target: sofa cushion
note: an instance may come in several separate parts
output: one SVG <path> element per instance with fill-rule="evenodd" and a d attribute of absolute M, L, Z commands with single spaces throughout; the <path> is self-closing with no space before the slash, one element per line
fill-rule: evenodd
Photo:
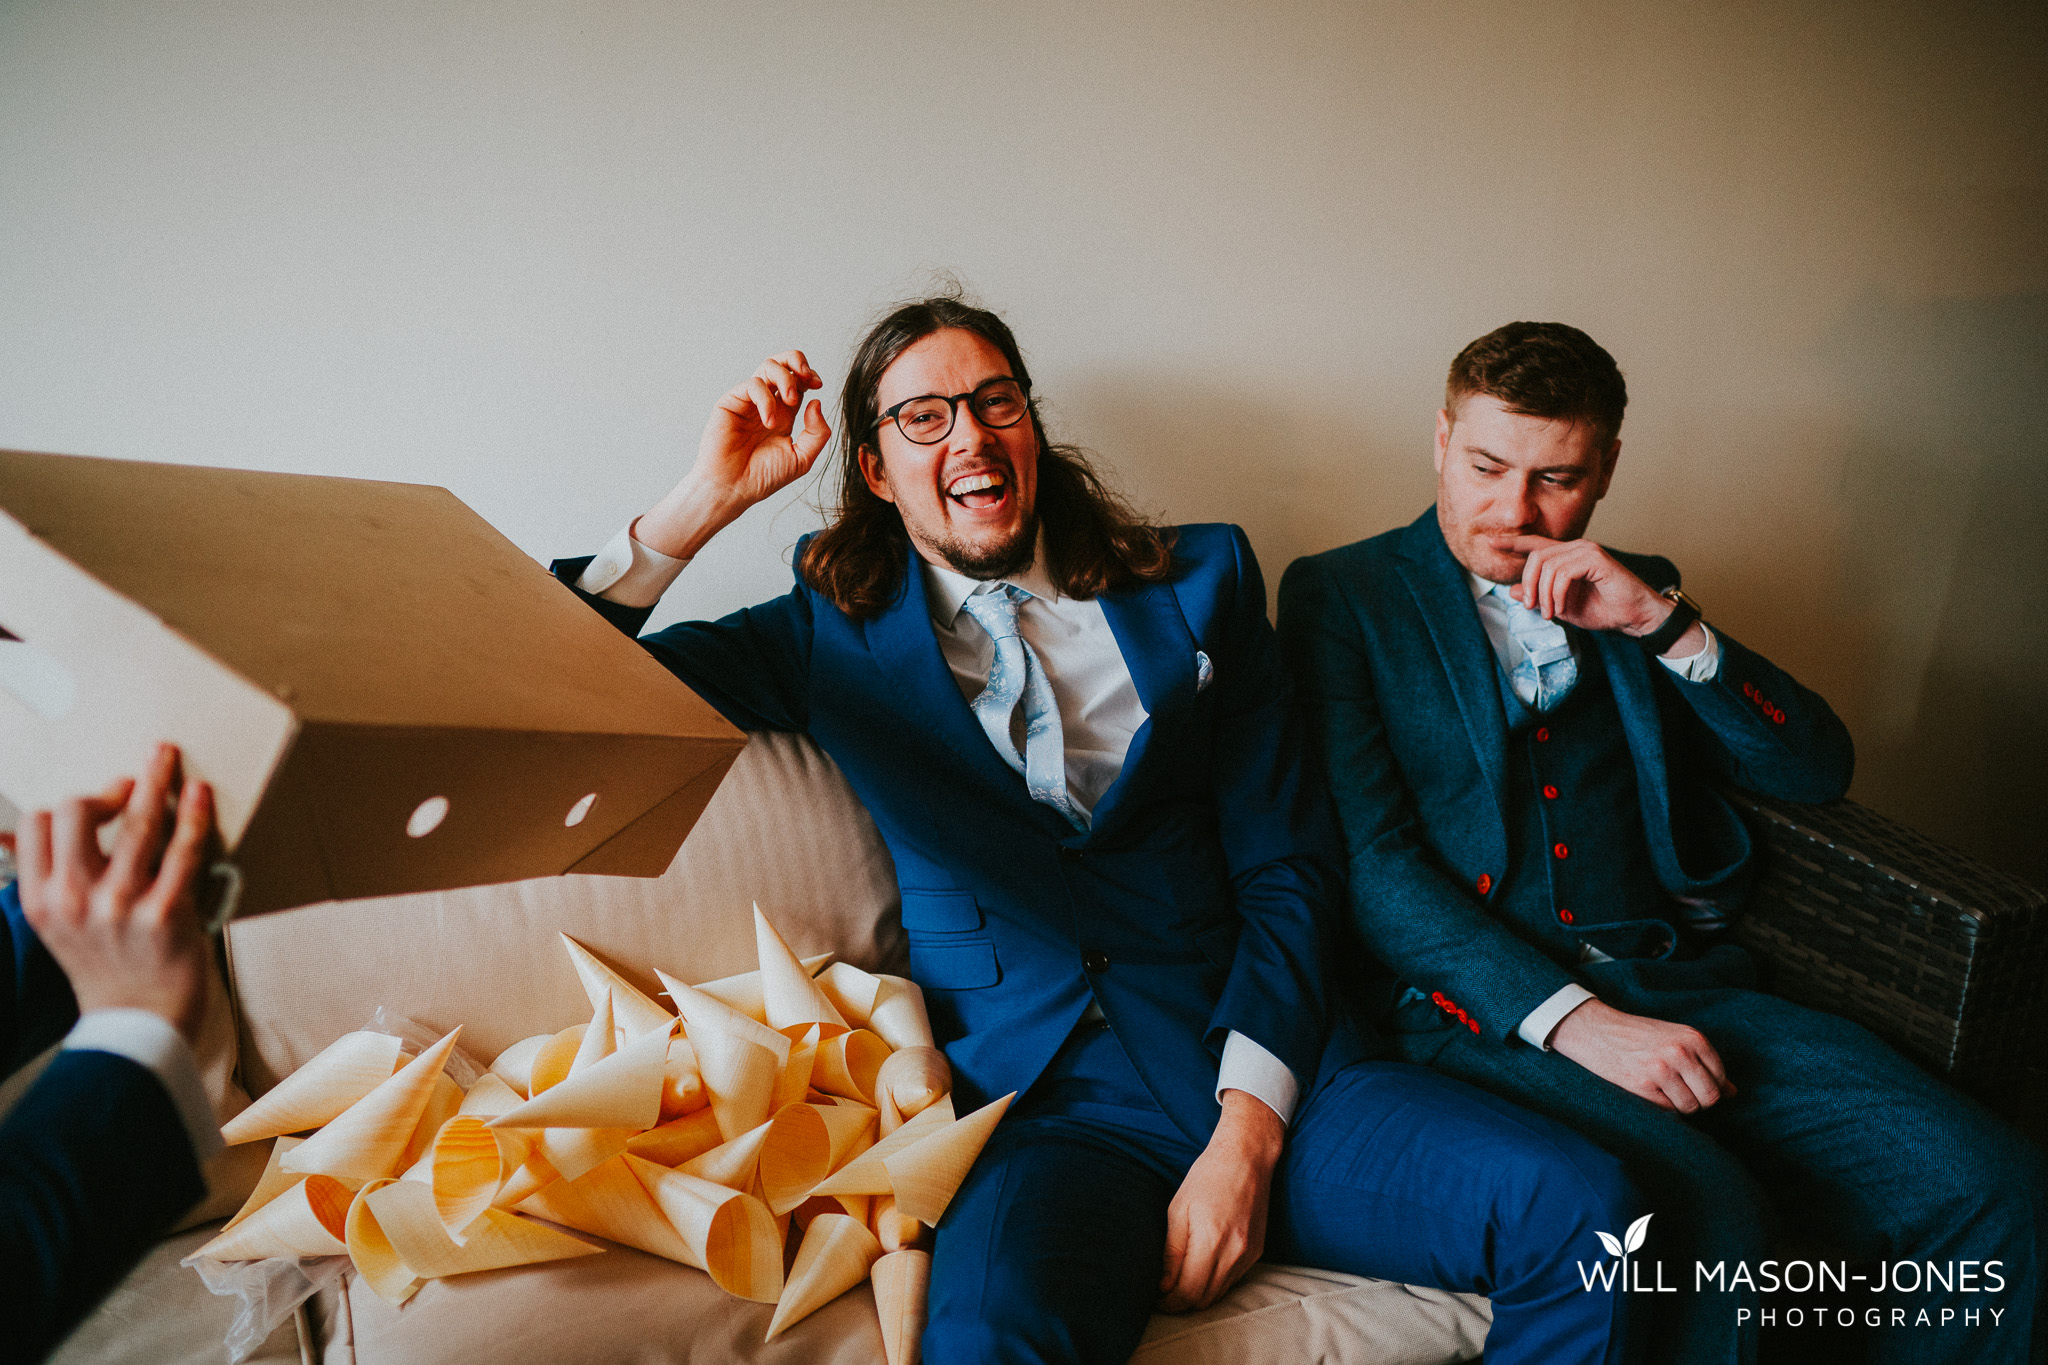
<path fill-rule="evenodd" d="M 1429 1365 L 1477 1358 L 1490 1323 L 1490 1306 L 1483 1296 L 1452 1293 L 1314 1269 L 1261 1263 L 1222 1300 L 1207 1310 L 1179 1316 L 1154 1315 L 1131 1365 L 1340 1365 Z"/>
<path fill-rule="evenodd" d="M 658 879 L 566 876 L 462 890 L 326 904 L 236 922 L 229 929 L 230 968 L 241 1019 L 244 1082 L 259 1094 L 345 1032 L 362 1027 L 380 1004 L 439 1032 L 461 1024 L 463 1048 L 485 1063 L 519 1038 L 587 1021 L 589 1006 L 556 934 L 567 933 L 613 964 L 650 995 L 660 991 L 652 967 L 693 982 L 750 970 L 757 964 L 751 905 L 757 901 L 799 955 L 831 951 L 861 967 L 898 972 L 908 969 L 892 863 L 871 821 L 829 759 L 806 739 L 784 733 L 754 736 L 666 873 Z"/>

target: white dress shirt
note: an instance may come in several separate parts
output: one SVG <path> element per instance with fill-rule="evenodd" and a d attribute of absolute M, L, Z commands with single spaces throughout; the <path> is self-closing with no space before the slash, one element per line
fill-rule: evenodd
<path fill-rule="evenodd" d="M 1131 739 L 1148 718 L 1100 601 L 1068 598 L 1059 593 L 1037 559 L 1024 571 L 1005 580 L 982 582 L 920 560 L 934 635 L 964 699 L 971 702 L 986 686 L 994 654 L 994 642 L 962 607 L 969 596 L 1010 582 L 1030 595 L 1018 610 L 1018 633 L 1038 656 L 1060 709 L 1069 795 L 1086 814 L 1120 773 Z M 578 579 L 578 588 L 626 606 L 651 607 L 689 562 L 658 554 L 633 538 L 630 524 L 604 547 Z M 1299 1084 L 1287 1066 L 1254 1039 L 1231 1031 L 1220 1061 L 1216 1094 L 1235 1088 L 1257 1097 L 1288 1123 L 1298 1100 Z M 1091 1001 L 1086 1018 L 1101 1018 L 1100 1006 Z"/>
<path fill-rule="evenodd" d="M 1524 651 L 1509 629 L 1508 600 L 1502 596 L 1506 589 L 1467 570 L 1467 576 L 1481 622 L 1502 669 L 1508 674 L 1517 696 L 1526 704 L 1534 705 L 1536 695 L 1526 680 L 1516 682 L 1514 670 L 1521 662 Z M 1517 1026 L 1517 1033 L 1526 1043 L 1548 1050 L 1556 1028 L 1571 1011 L 1595 995 L 1584 986 L 1575 982 L 1566 984 L 1531 1011 Z M 1702 623 L 1705 642 L 1701 649 L 1683 658 L 1659 657 L 1659 661 L 1686 682 L 1706 682 L 1718 675 L 1721 652 L 1717 637 Z M 1580 962 L 1612 960 L 1605 954 L 1582 942 Z"/>

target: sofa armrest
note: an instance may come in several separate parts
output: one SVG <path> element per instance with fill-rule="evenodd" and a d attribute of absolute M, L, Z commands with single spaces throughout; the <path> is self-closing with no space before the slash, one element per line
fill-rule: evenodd
<path fill-rule="evenodd" d="M 1769 988 L 1788 999 L 1850 1018 L 1995 1108 L 2011 1111 L 2024 1091 L 2027 1071 L 2043 1064 L 2048 1034 L 2043 984 L 2048 984 L 2048 899 L 2041 891 L 1849 800 L 1805 807 L 1731 791 L 1758 838 L 1758 877 L 1747 909 L 1736 921 L 1735 938 L 1757 958 Z"/>

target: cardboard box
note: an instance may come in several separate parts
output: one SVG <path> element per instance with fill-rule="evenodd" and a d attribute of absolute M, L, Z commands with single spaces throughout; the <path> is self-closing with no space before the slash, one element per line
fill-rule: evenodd
<path fill-rule="evenodd" d="M 190 772 L 215 784 L 224 843 L 244 876 L 244 915 L 326 900 L 456 887 L 570 872 L 659 876 L 745 742 L 734 727 L 446 490 L 418 485 L 0 451 L 0 793 L 26 811 L 133 774 L 159 738 L 181 745 Z"/>

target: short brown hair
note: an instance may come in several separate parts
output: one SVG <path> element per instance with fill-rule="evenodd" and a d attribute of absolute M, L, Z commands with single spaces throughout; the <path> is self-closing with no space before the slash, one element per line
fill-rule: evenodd
<path fill-rule="evenodd" d="M 1468 344 L 1452 362 L 1447 382 L 1445 407 L 1455 416 L 1458 404 L 1465 396 L 1482 395 L 1495 398 L 1512 413 L 1591 424 L 1602 447 L 1618 435 L 1628 398 L 1624 378 L 1612 356 L 1582 331 L 1567 324 L 1519 321 L 1504 325 Z"/>
<path fill-rule="evenodd" d="M 1013 333 L 997 314 L 967 302 L 957 289 L 895 306 L 870 328 L 856 347 L 842 391 L 839 415 L 840 470 L 837 505 L 828 510 L 826 526 L 808 541 L 799 567 L 806 583 L 854 619 L 870 619 L 889 607 L 901 590 L 908 537 L 898 510 L 870 489 L 860 469 L 859 451 L 875 439 L 880 377 L 909 346 L 938 331 L 958 328 L 982 337 L 1001 351 L 1013 376 L 1030 395 L 1030 378 Z M 1030 400 L 1030 421 L 1039 441 L 1037 510 L 1044 537 L 1047 574 L 1062 593 L 1085 600 L 1107 590 L 1163 580 L 1171 571 L 1172 528 L 1149 523 L 1100 479 L 1083 450 L 1046 441 L 1035 400 Z"/>

